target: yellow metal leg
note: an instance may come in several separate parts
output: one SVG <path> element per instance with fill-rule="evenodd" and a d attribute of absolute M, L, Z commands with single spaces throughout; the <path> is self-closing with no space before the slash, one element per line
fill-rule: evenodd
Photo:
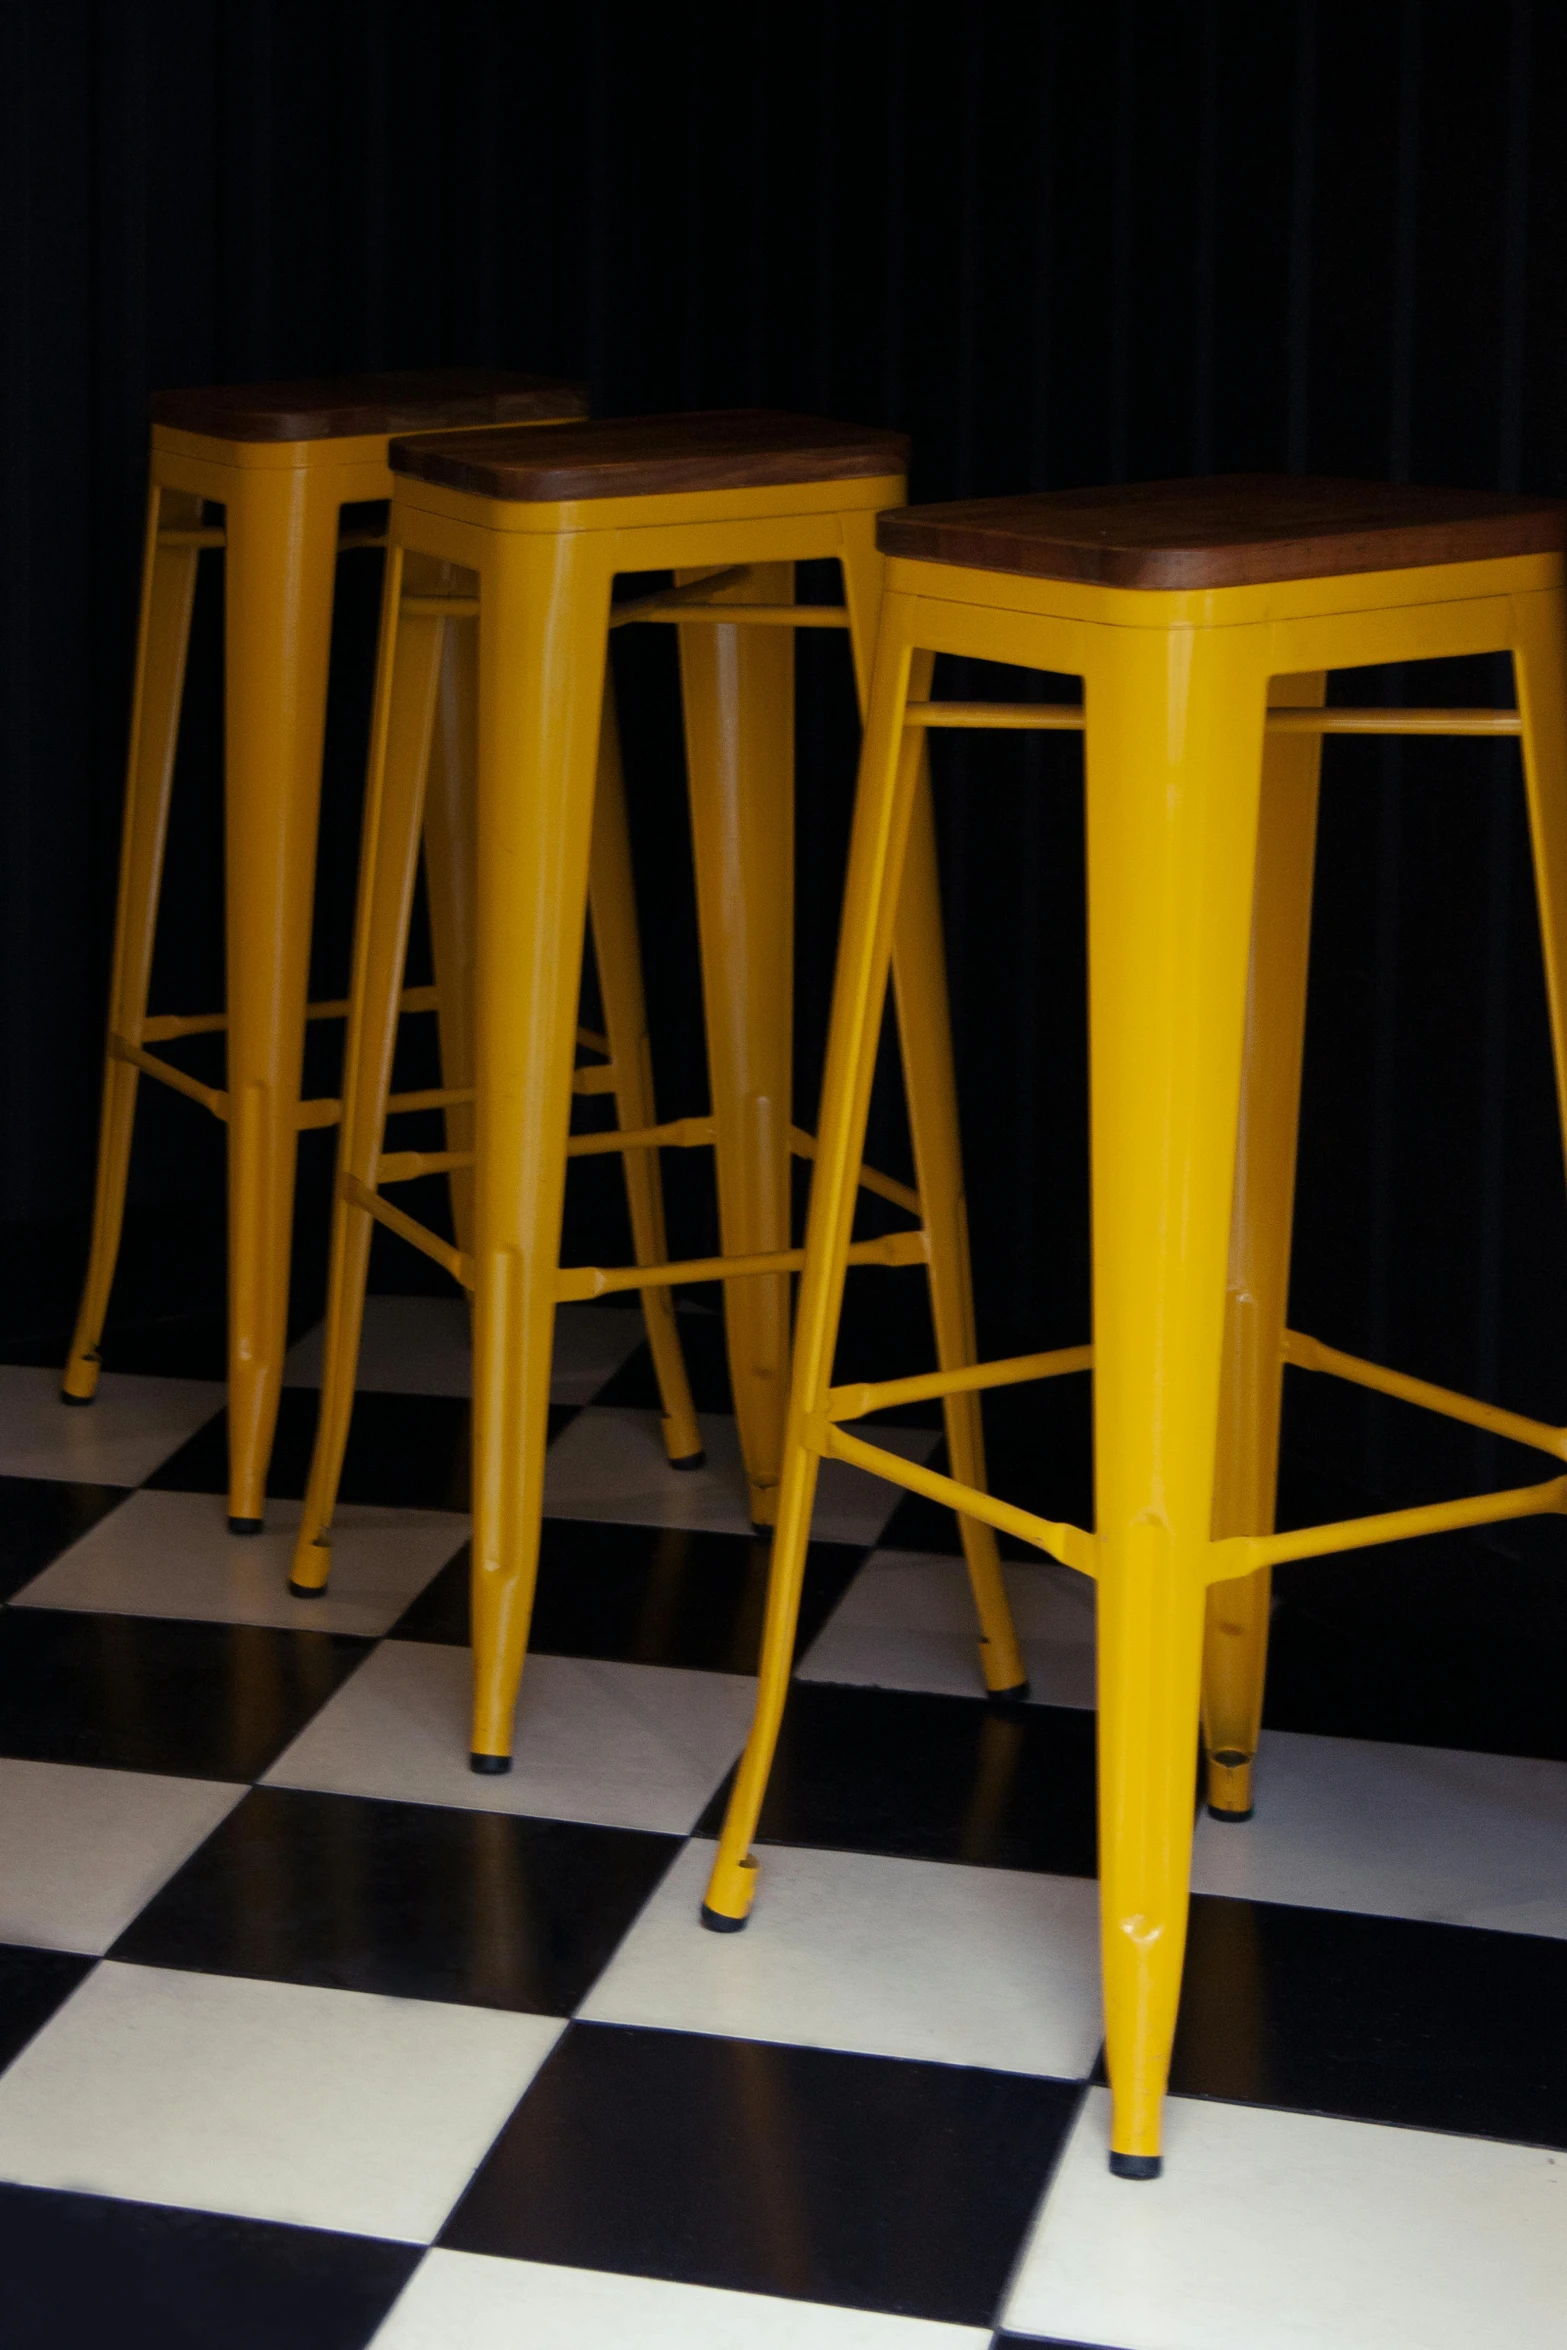
<path fill-rule="evenodd" d="M 192 494 L 161 488 L 155 482 L 150 490 L 108 1025 L 110 1035 L 139 1043 L 146 1006 L 197 566 L 198 549 L 158 545 L 159 528 L 192 529 L 200 524 L 201 500 Z M 62 1380 L 63 1400 L 85 1404 L 93 1398 L 99 1373 L 99 1346 L 120 1244 L 139 1072 L 111 1050 L 106 1058 L 91 1246 L 78 1318 Z"/>
<path fill-rule="evenodd" d="M 235 1532 L 259 1532 L 282 1377 L 315 858 L 338 518 L 338 494 L 323 469 L 236 468 L 226 519 L 226 815 L 229 1145 L 229 1335 L 230 1527 Z"/>
<path fill-rule="evenodd" d="M 617 1119 L 622 1131 L 643 1130 L 656 1122 L 628 825 L 613 686 L 606 674 L 590 864 L 590 907 L 597 971 L 615 1083 Z M 703 1465 L 702 1443 L 677 1330 L 673 1294 L 667 1285 L 639 1293 L 663 1409 L 662 1426 L 667 1455 L 674 1467 L 696 1469 Z M 635 1262 L 654 1266 L 669 1259 L 657 1152 L 637 1149 L 622 1155 Z"/>
<path fill-rule="evenodd" d="M 688 768 L 722 1249 L 732 1256 L 790 1247 L 794 799 L 793 636 L 788 629 L 702 625 L 679 628 Z M 755 1525 L 774 1523 L 789 1366 L 789 1279 L 768 1274 L 725 1284 L 725 1309 L 732 1388 Z M 793 602 L 793 565 L 760 564 L 714 599 L 779 605 Z"/>
<path fill-rule="evenodd" d="M 438 994 L 442 1085 L 448 1089 L 471 1088 L 474 1082 L 474 935 L 476 915 L 477 631 L 473 621 L 447 623 L 439 693 L 432 733 L 425 804 L 425 865 L 434 973 Z M 455 1236 L 460 1251 L 472 1252 L 472 1168 L 452 1168 L 449 1178 Z M 450 1152 L 472 1153 L 474 1116 L 471 1102 L 445 1109 L 446 1147 Z M 473 594 L 472 577 L 455 566 L 428 564 L 429 593 Z M 414 574 L 423 581 L 427 568 L 414 558 Z"/>
<path fill-rule="evenodd" d="M 764 1797 L 787 1694 L 817 1473 L 817 1455 L 804 1442 L 805 1422 L 822 1412 L 831 1376 L 877 1047 L 890 969 L 900 876 L 922 765 L 920 736 L 901 725 L 905 697 L 928 694 L 932 659 L 907 648 L 908 598 L 890 598 L 884 611 L 857 794 L 801 1285 L 778 1520 L 773 1541 L 756 1710 L 726 1816 L 702 1914 L 713 1931 L 734 1931 L 745 1923 L 757 1877 L 750 1849 Z"/>
<path fill-rule="evenodd" d="M 405 580 L 400 550 L 389 554 L 366 798 L 323 1352 L 320 1418 L 289 1584 L 299 1597 L 324 1590 L 330 1566 L 330 1529 L 350 1426 L 373 1220 L 346 1186 L 374 1188 L 386 1113 L 419 844 L 424 792 L 442 662 L 442 637 L 453 625 L 436 619 L 398 617 L 400 588 L 410 582 L 431 593 L 414 560 Z"/>
<path fill-rule="evenodd" d="M 497 533 L 481 588 L 479 807 L 483 853 L 479 874 L 473 1545 L 474 1769 L 508 1769 L 515 1709 L 536 1580 L 567 1142 L 610 601 L 607 557 L 574 540 Z"/>
<path fill-rule="evenodd" d="M 893 955 L 894 983 L 919 1195 L 930 1244 L 928 1275 L 938 1365 L 943 1371 L 965 1367 L 978 1360 L 941 919 L 936 845 L 927 760 L 922 759 L 912 811 Z M 1006 1593 L 994 1529 L 961 1515 L 958 1524 L 980 1627 L 980 1661 L 987 1689 L 995 1697 L 1027 1697 L 1027 1676 Z M 951 1474 L 960 1482 L 982 1488 L 986 1482 L 980 1397 L 975 1393 L 945 1398 L 944 1411 Z"/>
<path fill-rule="evenodd" d="M 1321 737 L 1270 736 L 1264 754 L 1245 1051 L 1230 1248 L 1224 1368 L 1213 1532 L 1216 1536 L 1269 1533 L 1274 1528 L 1301 1069 L 1304 1041 Z M 1249 1577 L 1212 1586 L 1208 1596 L 1203 1678 L 1203 1725 L 1210 1815 L 1241 1823 L 1251 1815 L 1253 1763 L 1260 1729 L 1266 1666 L 1271 1574 L 1265 1569 Z M 1286 707 L 1322 706 L 1327 678 L 1319 672 L 1272 679 L 1268 699 Z"/>
<path fill-rule="evenodd" d="M 1567 1142 L 1567 605 L 1559 591 L 1547 591 L 1512 598 L 1512 633 L 1530 826 L 1561 1122 Z"/>
<path fill-rule="evenodd" d="M 1187 1917 L 1205 1594 L 1214 1493 L 1229 1234 L 1243 1046 L 1265 693 L 1260 631 L 1103 631 L 1086 688 L 1096 1437 L 1101 1925 L 1114 2172 L 1148 2178 L 1159 2169 L 1161 2111 L 1176 2017 Z"/>

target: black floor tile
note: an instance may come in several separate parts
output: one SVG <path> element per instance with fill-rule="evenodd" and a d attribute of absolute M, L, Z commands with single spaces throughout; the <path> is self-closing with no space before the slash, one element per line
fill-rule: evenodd
<path fill-rule="evenodd" d="M 760 1841 L 1087 1876 L 1096 1874 L 1095 1716 L 1075 1709 L 987 1704 L 984 1700 L 798 1682 L 791 1691 L 760 1825 Z M 718 1833 L 730 1790 L 727 1778 L 705 1811 L 697 1833 Z"/>
<path fill-rule="evenodd" d="M 1055 2337 L 1028 2336 L 1008 2331 L 995 2333 L 989 2350 L 1107 2350 L 1107 2346 Z"/>
<path fill-rule="evenodd" d="M 423 2255 L 420 2247 L 277 2224 L 38 2188 L 0 2184 L 0 2273 L 5 2279 L 5 2350 L 216 2350 L 363 2350 Z"/>
<path fill-rule="evenodd" d="M 114 1948 L 113 1957 L 138 1963 L 565 2016 L 586 1995 L 684 1840 L 615 1828 L 270 1788 L 254 1789 L 136 1919 Z"/>
<path fill-rule="evenodd" d="M 756 1671 L 770 1553 L 767 1542 L 731 1534 L 546 1518 L 530 1646 L 547 1653 L 742 1673 Z M 468 1645 L 470 1549 L 466 1544 L 393 1626 L 393 1637 Z M 816 1542 L 808 1553 L 796 1654 L 814 1639 L 867 1555 L 853 1546 Z"/>
<path fill-rule="evenodd" d="M 548 2059 L 487 2157 L 439 2239 L 454 2248 L 973 2324 L 989 2322 L 1082 2093 L 1078 2085 L 1039 2078 L 667 2031 L 573 2024 Z"/>
<path fill-rule="evenodd" d="M 0 2067 L 9 2064 L 97 1962 L 91 1957 L 50 1950 L 0 1944 Z"/>
<path fill-rule="evenodd" d="M 1172 2092 L 1567 2149 L 1567 2045 L 1556 2022 L 1567 2008 L 1567 1942 L 1452 1925 L 1194 1896 L 1178 2032 L 1170 2083 Z"/>
<path fill-rule="evenodd" d="M 463 1511 L 469 1507 L 471 1407 L 466 1399 L 368 1391 L 356 1397 L 339 1496 L 343 1503 Z M 309 1388 L 284 1390 L 267 1488 L 271 1498 L 302 1499 L 308 1478 L 318 1410 L 318 1392 Z M 153 1489 L 224 1493 L 228 1484 L 228 1432 L 226 1412 L 216 1416 L 145 1481 Z M 576 1415 L 573 1406 L 550 1406 L 550 1440 Z"/>
<path fill-rule="evenodd" d="M 249 1780 L 263 1772 L 369 1651 L 369 1641 L 336 1634 L 27 1608 L 0 1614 L 0 1752 L 15 1757 L 231 1780 Z"/>
<path fill-rule="evenodd" d="M 0 1478 L 0 1600 L 8 1599 L 127 1497 L 126 1488 L 7 1476 Z"/>

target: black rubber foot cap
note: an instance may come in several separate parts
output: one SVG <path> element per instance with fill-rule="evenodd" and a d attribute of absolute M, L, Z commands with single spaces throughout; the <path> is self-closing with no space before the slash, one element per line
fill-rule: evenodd
<path fill-rule="evenodd" d="M 311 1586 L 303 1586 L 290 1578 L 288 1588 L 291 1595 L 302 1600 L 313 1600 L 325 1598 L 328 1592 L 327 1585 Z"/>
<path fill-rule="evenodd" d="M 260 1517 L 240 1517 L 230 1516 L 227 1521 L 229 1534 L 244 1537 L 256 1536 L 262 1533 L 265 1521 Z"/>
<path fill-rule="evenodd" d="M 706 1465 L 706 1456 L 705 1451 L 700 1450 L 693 1454 L 670 1460 L 669 1465 L 672 1469 L 683 1472 L 693 1472 L 703 1469 Z"/>
<path fill-rule="evenodd" d="M 1151 2180 L 1160 2177 L 1162 2169 L 1162 2157 L 1157 2155 L 1140 2155 L 1112 2152 L 1109 2157 L 1109 2167 L 1112 2176 L 1130 2180 Z"/>
<path fill-rule="evenodd" d="M 700 1919 L 703 1926 L 708 1930 L 716 1933 L 729 1934 L 740 1932 L 749 1921 L 744 1917 L 735 1918 L 720 1913 L 705 1904 L 701 1907 Z"/>
<path fill-rule="evenodd" d="M 1244 1810 L 1222 1809 L 1210 1803 L 1207 1806 L 1208 1815 L 1212 1820 L 1225 1824 L 1243 1824 L 1250 1821 L 1254 1812 L 1254 1807 L 1248 1807 Z"/>
<path fill-rule="evenodd" d="M 988 1699 L 993 1702 L 1023 1702 L 1029 1699 L 1031 1692 L 1031 1684 L 1027 1679 L 1011 1687 L 986 1691 Z"/>
<path fill-rule="evenodd" d="M 512 1767 L 511 1756 L 470 1753 L 470 1768 L 473 1773 L 481 1775 L 502 1775 L 508 1773 Z"/>
<path fill-rule="evenodd" d="M 69 1393 L 63 1387 L 59 1392 L 59 1401 L 68 1406 L 82 1408 L 90 1407 L 96 1400 L 94 1395 L 79 1396 Z"/>

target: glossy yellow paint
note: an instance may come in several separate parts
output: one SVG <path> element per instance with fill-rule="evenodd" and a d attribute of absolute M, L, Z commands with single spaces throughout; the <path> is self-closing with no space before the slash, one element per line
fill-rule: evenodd
<path fill-rule="evenodd" d="M 368 810 L 320 1433 L 292 1576 L 297 1589 L 320 1589 L 328 1572 L 331 1516 L 351 1400 L 357 1315 L 371 1220 L 386 1222 L 466 1275 L 475 1297 L 473 1610 L 476 1768 L 505 1768 L 536 1576 L 554 1313 L 559 1301 L 642 1284 L 649 1300 L 680 1280 L 726 1277 L 729 1344 L 754 1511 L 771 1512 L 785 1403 L 788 1277 L 802 1259 L 789 1245 L 788 1158 L 815 1147 L 791 1125 L 792 567 L 800 559 L 840 562 L 858 688 L 867 685 L 884 572 L 873 538 L 877 511 L 903 501 L 901 478 L 549 505 L 512 505 L 398 479 Z M 713 1101 L 712 1117 L 655 1125 L 650 1093 L 621 1099 L 622 1132 L 592 1140 L 651 1164 L 651 1144 L 713 1144 L 718 1159 L 723 1256 L 671 1264 L 660 1229 L 639 1228 L 633 1268 L 560 1267 L 559 1249 L 569 1130 L 584 895 L 606 813 L 621 806 L 612 732 L 601 727 L 614 576 L 652 570 L 703 583 L 649 601 L 649 620 L 698 602 L 714 607 L 680 626 Z M 411 778 L 420 725 L 392 714 L 404 695 L 425 708 L 438 587 L 413 566 L 455 566 L 479 615 L 474 1207 L 472 1252 L 458 1257 L 378 1197 L 389 1063 L 418 809 Z M 933 846 L 914 866 L 899 935 L 900 1023 L 924 1229 L 855 1245 L 860 1262 L 928 1263 L 942 1367 L 957 1372 L 974 1355 Z M 987 1686 L 1012 1689 L 1024 1677 L 989 1526 L 964 1521 Z M 977 1401 L 964 1393 L 946 1406 L 959 1457 L 979 1476 Z M 410 743 L 409 777 L 388 749 L 395 738 Z M 729 600 L 752 617 L 728 625 Z"/>
<path fill-rule="evenodd" d="M 1096 1531 L 1051 1522 L 973 1492 L 968 1504 L 1098 1580 L 1101 1906 L 1113 2166 L 1132 2177 L 1154 2172 L 1185 1940 L 1199 1711 L 1217 1745 L 1209 1793 L 1223 1810 L 1247 1809 L 1265 1650 L 1267 1564 L 1449 1526 L 1567 1507 L 1567 1480 L 1280 1536 L 1272 1528 L 1282 1362 L 1288 1357 L 1405 1393 L 1418 1384 L 1316 1347 L 1284 1327 L 1319 735 L 1308 717 L 1269 734 L 1269 701 L 1308 713 L 1329 669 L 1503 651 L 1514 659 L 1560 1096 L 1567 1105 L 1567 630 L 1560 559 L 1532 558 L 1191 594 L 1106 590 L 898 559 L 890 563 L 859 785 L 805 1258 L 757 1710 L 726 1818 L 704 1912 L 720 1928 L 744 1922 L 758 1879 L 751 1847 L 782 1714 L 818 1459 L 841 1456 L 962 1507 L 964 1489 L 846 1435 L 847 1398 L 829 1386 L 871 1079 L 938 650 L 1084 679 L 1090 959 Z M 1488 1425 L 1492 1408 L 1424 1386 L 1409 1398 Z M 1567 1433 L 1507 1414 L 1508 1430 L 1563 1458 Z M 1013 1362 L 966 1375 L 973 1387 L 1016 1380 Z"/>
<path fill-rule="evenodd" d="M 378 534 L 340 529 L 343 506 L 391 497 L 386 435 L 282 443 L 230 442 L 155 425 L 93 1224 L 88 1269 L 61 1392 L 82 1404 L 96 1391 L 100 1343 L 121 1237 L 138 1079 L 145 1074 L 194 1100 L 230 1125 L 228 1259 L 230 1518 L 237 1531 L 259 1529 L 282 1380 L 298 1132 L 338 1121 L 338 1101 L 300 1099 L 305 1022 L 345 1014 L 348 1005 L 306 1005 L 330 636 L 337 556 L 345 547 L 381 543 Z M 148 1018 L 146 1007 L 198 555 L 206 548 L 225 549 L 225 803 L 227 1014 Z M 453 1088 L 472 1087 L 473 631 L 450 630 L 431 743 L 426 875 L 438 988 L 406 995 L 404 1009 L 439 1008 L 443 1067 Z M 227 1086 L 206 1087 L 146 1048 L 152 1043 L 205 1031 L 227 1033 Z M 656 1305 L 659 1369 L 682 1391 L 670 1360 L 673 1325 L 667 1298 Z M 452 1199 L 460 1238 L 471 1230 L 471 1177 L 455 1170 Z M 471 1147 L 471 1109 L 459 1102 L 446 1111 L 451 1148 Z M 625 902 L 609 879 L 600 928 L 624 916 Z M 652 1175 L 632 1178 L 643 1218 Z M 222 526 L 202 524 L 204 501 L 223 508 Z M 619 942 L 606 933 L 600 952 L 625 957 Z M 697 1443 L 687 1396 L 686 1450 Z"/>

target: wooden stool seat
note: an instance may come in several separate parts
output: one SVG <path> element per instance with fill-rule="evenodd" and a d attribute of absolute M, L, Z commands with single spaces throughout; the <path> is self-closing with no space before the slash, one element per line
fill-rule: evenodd
<path fill-rule="evenodd" d="M 1567 502 L 1471 490 L 1262 474 L 1148 482 L 908 508 L 880 518 L 877 541 L 884 554 L 1040 578 L 1146 591 L 1212 589 L 1555 552 L 1567 547 Z"/>
<path fill-rule="evenodd" d="M 543 377 L 492 369 L 411 370 L 154 392 L 149 403 L 153 425 L 232 442 L 299 442 L 502 425 L 588 414 L 586 388 Z"/>
<path fill-rule="evenodd" d="M 487 436 L 481 446 L 465 435 L 438 434 L 392 447 L 392 471 L 472 495 L 510 502 L 558 502 L 767 487 L 888 476 L 906 471 L 910 441 L 899 433 L 790 413 L 758 409 L 628 418 Z"/>

